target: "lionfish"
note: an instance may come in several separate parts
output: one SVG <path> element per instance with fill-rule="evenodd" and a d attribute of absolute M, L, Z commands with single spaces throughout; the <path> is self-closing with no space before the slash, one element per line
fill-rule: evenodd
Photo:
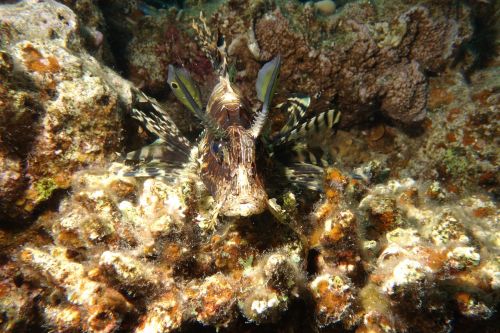
<path fill-rule="evenodd" d="M 195 164 L 198 175 L 214 199 L 216 215 L 245 217 L 262 213 L 269 204 L 267 187 L 274 180 L 282 178 L 299 187 L 315 190 L 322 190 L 324 165 L 326 161 L 319 155 L 308 150 L 303 141 L 309 134 L 322 132 L 333 127 L 339 122 L 340 113 L 332 109 L 305 120 L 306 111 L 311 101 L 308 96 L 297 94 L 290 96 L 287 101 L 276 106 L 288 115 L 286 122 L 276 133 L 271 133 L 268 118 L 280 71 L 281 59 L 279 55 L 264 65 L 259 71 L 256 83 L 257 98 L 263 103 L 261 109 L 252 117 L 247 100 L 229 79 L 224 40 L 213 36 L 207 27 L 204 18 L 200 16 L 203 25 L 192 24 L 201 39 L 201 46 L 218 75 L 218 81 L 204 106 L 199 88 L 185 69 L 169 66 L 167 82 L 177 99 L 200 120 L 204 130 L 196 145 L 183 136 L 169 116 L 155 100 L 138 91 L 138 107 L 133 109 L 132 116 L 141 122 L 147 130 L 158 137 L 155 142 L 136 151 L 128 153 L 124 159 L 135 164 L 134 170 L 125 172 L 124 176 L 143 177 L 154 177 L 159 176 L 171 181 L 179 177 L 186 168 Z"/>

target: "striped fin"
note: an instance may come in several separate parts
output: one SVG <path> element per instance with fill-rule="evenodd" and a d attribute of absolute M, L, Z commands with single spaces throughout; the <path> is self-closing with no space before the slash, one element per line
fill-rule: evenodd
<path fill-rule="evenodd" d="M 148 131 L 162 139 L 164 144 L 175 150 L 187 155 L 189 154 L 191 144 L 180 132 L 175 124 L 170 117 L 161 107 L 155 99 L 147 96 L 139 90 L 134 89 L 137 100 L 134 104 L 135 107 L 132 110 L 132 117 L 140 122 Z"/>
<path fill-rule="evenodd" d="M 289 114 L 288 119 L 286 123 L 274 137 L 278 137 L 284 135 L 300 122 L 304 117 L 308 107 L 309 107 L 311 100 L 309 96 L 301 94 L 295 94 L 286 99 L 288 100 L 275 106 L 278 108 Z"/>
<path fill-rule="evenodd" d="M 310 164 L 324 168 L 330 166 L 332 163 L 327 156 L 323 150 L 319 149 L 314 149 L 308 148 L 304 143 L 301 143 L 294 145 L 291 151 L 291 156 L 292 154 L 291 161 L 296 162 Z"/>
<path fill-rule="evenodd" d="M 181 169 L 172 169 L 167 166 L 160 163 L 155 163 L 153 164 L 147 164 L 138 166 L 131 170 L 121 171 L 118 174 L 121 176 L 126 177 L 145 178 L 160 177 L 169 182 L 172 182 L 182 177 Z"/>
<path fill-rule="evenodd" d="M 149 145 L 145 146 L 140 149 L 127 153 L 124 159 L 124 161 L 143 163 L 150 163 L 156 161 L 160 161 L 171 164 L 179 167 L 189 159 L 189 155 L 185 151 L 181 151 L 174 149 L 163 141 L 163 139 L 159 139 Z"/>
<path fill-rule="evenodd" d="M 168 180 L 173 180 L 179 177 L 183 168 L 184 168 L 189 160 L 189 155 L 175 149 L 169 145 L 166 145 L 162 139 L 158 139 L 153 143 L 135 151 L 130 152 L 125 155 L 122 162 L 127 165 L 131 165 L 132 169 L 121 170 L 117 171 L 119 175 L 127 177 L 162 177 Z"/>
<path fill-rule="evenodd" d="M 323 191 L 324 176 L 324 172 L 323 168 L 311 164 L 305 163 L 294 163 L 285 167 L 285 175 L 289 182 L 298 188 L 307 189 L 314 191 Z"/>
<path fill-rule="evenodd" d="M 198 45 L 205 55 L 210 61 L 214 69 L 221 76 L 226 76 L 227 72 L 227 57 L 226 44 L 224 38 L 216 33 L 213 33 L 208 27 L 206 19 L 201 11 L 199 17 L 199 22 L 193 19 L 192 24 L 192 28 L 196 31 L 195 40 L 197 41 Z"/>
<path fill-rule="evenodd" d="M 335 109 L 333 109 L 322 113 L 312 118 L 305 122 L 299 124 L 295 126 L 287 132 L 273 139 L 273 145 L 278 146 L 298 139 L 303 138 L 310 134 L 314 133 L 318 133 L 331 128 L 340 121 L 340 112 Z"/>

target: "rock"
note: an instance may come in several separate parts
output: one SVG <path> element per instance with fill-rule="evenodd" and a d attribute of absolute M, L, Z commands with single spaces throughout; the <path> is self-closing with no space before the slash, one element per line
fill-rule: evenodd
<path fill-rule="evenodd" d="M 331 15 L 335 13 L 336 7 L 336 5 L 334 1 L 330 0 L 322 0 L 314 3 L 314 6 L 321 14 L 326 16 Z"/>
<path fill-rule="evenodd" d="M 16 4 L 0 6 L 0 52 L 11 66 L 2 65 L 0 89 L 2 100 L 0 107 L 0 127 L 3 133 L 0 145 L 2 181 L 5 185 L 0 196 L 0 206 L 5 208 L 0 215 L 7 219 L 28 219 L 38 206 L 51 197 L 55 190 L 69 188 L 71 175 L 81 168 L 104 163 L 116 152 L 120 150 L 122 137 L 122 115 L 131 102 L 130 84 L 96 61 L 84 48 L 78 18 L 69 8 L 55 1 L 22 1 Z M 23 161 L 22 169 L 19 162 Z"/>

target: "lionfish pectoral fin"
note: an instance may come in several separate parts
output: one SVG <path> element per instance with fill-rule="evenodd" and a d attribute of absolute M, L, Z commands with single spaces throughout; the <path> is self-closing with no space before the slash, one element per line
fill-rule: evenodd
<path fill-rule="evenodd" d="M 184 105 L 192 112 L 196 114 L 202 111 L 201 93 L 199 88 L 196 84 L 192 79 L 188 71 L 183 68 L 176 68 L 172 65 L 168 65 L 168 76 L 167 81 L 177 99 Z"/>
<path fill-rule="evenodd" d="M 281 62 L 281 57 L 277 56 L 272 60 L 266 63 L 259 71 L 256 83 L 257 96 L 260 101 L 269 105 L 273 94 L 277 84 Z"/>
<path fill-rule="evenodd" d="M 314 191 L 323 191 L 324 175 L 324 169 L 320 167 L 311 164 L 305 163 L 294 163 L 285 167 L 285 175 L 287 179 L 290 183 L 298 188 L 311 190 Z"/>
<path fill-rule="evenodd" d="M 170 181 L 177 179 L 181 175 L 182 171 L 190 160 L 188 155 L 174 147 L 167 144 L 163 139 L 159 139 L 151 144 L 134 151 L 128 153 L 124 156 L 122 161 L 126 166 L 117 172 L 119 175 L 127 177 L 162 177 Z"/>
<path fill-rule="evenodd" d="M 268 116 L 271 102 L 273 96 L 277 85 L 282 57 L 278 56 L 264 65 L 259 72 L 256 83 L 257 97 L 263 104 L 262 110 L 256 115 L 251 131 L 253 137 L 257 138 L 261 132 L 264 126 Z"/>
<path fill-rule="evenodd" d="M 205 128 L 214 134 L 217 138 L 225 137 L 226 135 L 225 131 L 206 113 L 203 110 L 201 102 L 201 94 L 199 89 L 185 69 L 179 69 L 169 64 L 168 78 L 167 81 L 177 99 L 183 104 L 201 121 Z"/>
<path fill-rule="evenodd" d="M 335 109 L 331 109 L 311 118 L 308 120 L 293 127 L 286 132 L 281 134 L 274 137 L 272 141 L 274 146 L 279 146 L 306 137 L 311 134 L 315 133 L 319 133 L 325 130 L 333 128 L 340 120 L 340 112 Z"/>
<path fill-rule="evenodd" d="M 149 164 L 141 165 L 137 167 L 130 170 L 124 170 L 119 172 L 119 175 L 125 177 L 143 178 L 160 177 L 169 182 L 172 182 L 181 177 L 181 173 L 179 169 L 172 169 L 167 166 L 160 163 L 155 163 L 153 164 Z"/>
<path fill-rule="evenodd" d="M 305 116 L 307 109 L 310 105 L 311 99 L 309 96 L 302 94 L 293 94 L 284 102 L 275 106 L 283 113 L 288 114 L 288 118 L 285 124 L 279 131 L 275 136 L 276 137 L 283 135 L 300 123 Z"/>
<path fill-rule="evenodd" d="M 296 163 L 305 163 L 309 164 L 323 168 L 330 166 L 332 162 L 329 154 L 319 147 L 313 148 L 308 147 L 305 143 L 296 143 L 292 148 L 290 152 L 290 160 Z"/>
<path fill-rule="evenodd" d="M 179 150 L 178 147 L 170 145 L 162 139 L 157 139 L 156 141 L 149 145 L 143 147 L 137 150 L 127 153 L 124 158 L 125 162 L 133 162 L 148 163 L 157 161 L 160 162 L 167 162 L 173 165 L 176 165 L 180 167 L 189 159 L 189 157 L 184 150 Z"/>
<path fill-rule="evenodd" d="M 134 89 L 137 101 L 134 104 L 132 111 L 132 117 L 140 122 L 146 130 L 162 139 L 162 144 L 168 147 L 173 151 L 176 151 L 185 156 L 189 156 L 191 144 L 180 132 L 175 124 L 167 113 L 162 108 L 154 98 L 149 97 L 139 90 Z"/>

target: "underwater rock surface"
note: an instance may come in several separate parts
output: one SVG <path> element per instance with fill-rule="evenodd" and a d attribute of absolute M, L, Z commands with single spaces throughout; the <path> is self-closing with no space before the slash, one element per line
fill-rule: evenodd
<path fill-rule="evenodd" d="M 338 1 L 332 12 L 321 12 L 314 4 L 295 1 L 188 1 L 178 8 L 168 1 L 25 1 L 0 5 L 0 332 L 9 332 L 275 332 L 497 332 L 500 291 L 500 229 L 498 153 L 500 89 L 498 27 L 499 4 L 485 1 Z M 129 117 L 135 100 L 134 85 L 155 96 L 186 136 L 196 138 L 201 126 L 170 93 L 167 86 L 168 64 L 183 65 L 201 85 L 203 97 L 209 94 L 216 76 L 197 42 L 191 23 L 203 9 L 210 28 L 223 34 L 228 45 L 230 75 L 245 97 L 256 105 L 255 82 L 260 65 L 281 53 L 283 63 L 275 100 L 283 102 L 289 93 L 302 92 L 312 96 L 311 115 L 335 106 L 343 113 L 340 130 L 317 140 L 334 158 L 335 163 L 326 168 L 322 194 L 306 193 L 288 185 L 273 191 L 274 210 L 254 217 L 219 218 L 215 231 L 207 227 L 214 203 L 201 181 L 183 182 L 118 176 L 117 155 L 153 140 Z M 486 33 L 492 34 L 487 58 L 475 44 Z M 285 116 L 277 108 L 271 111 L 272 125 L 282 123 Z"/>
<path fill-rule="evenodd" d="M 1 218 L 21 220 L 30 216 L 39 205 L 51 197 L 54 191 L 69 188 L 72 174 L 83 167 L 105 163 L 114 152 L 120 149 L 123 106 L 131 103 L 131 94 L 127 90 L 127 83 L 115 73 L 103 66 L 85 50 L 81 32 L 81 27 L 75 14 L 67 7 L 56 2 L 28 1 L 13 5 L 1 5 L 0 10 L 1 37 L 0 50 L 2 58 L 0 96 L 2 100 L 0 117 L 2 164 L 2 189 L 0 195 Z"/>

